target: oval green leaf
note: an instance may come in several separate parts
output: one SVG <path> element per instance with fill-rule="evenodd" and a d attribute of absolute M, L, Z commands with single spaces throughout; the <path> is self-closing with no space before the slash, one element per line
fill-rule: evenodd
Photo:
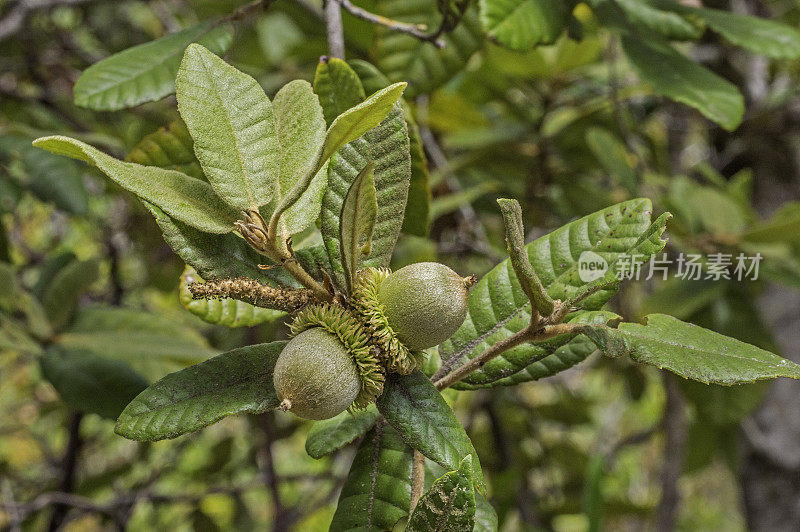
<path fill-rule="evenodd" d="M 139 441 L 152 441 L 175 437 L 202 428 L 230 415 L 240 413 L 260 413 L 276 407 L 279 403 L 274 390 L 272 374 L 276 360 L 286 342 L 273 342 L 245 347 L 226 352 L 202 363 L 171 374 L 154 383 L 135 398 L 124 410 L 117 421 L 115 431 L 122 436 Z"/>
<path fill-rule="evenodd" d="M 417 450 L 430 459 L 450 470 L 457 470 L 461 461 L 468 455 L 473 455 L 473 469 L 474 483 L 483 490 L 483 476 L 477 454 L 465 430 L 439 392 L 424 374 L 418 371 L 408 375 L 394 374 L 387 380 L 384 391 L 377 401 L 378 410 L 412 448 Z"/>
<path fill-rule="evenodd" d="M 76 105 L 100 111 L 118 110 L 161 99 L 175 91 L 175 77 L 185 48 L 192 42 L 199 42 L 217 54 L 225 53 L 233 40 L 231 26 L 209 21 L 147 43 L 130 48 L 96 63 L 85 70 L 78 79 L 74 87 L 74 101 Z"/>

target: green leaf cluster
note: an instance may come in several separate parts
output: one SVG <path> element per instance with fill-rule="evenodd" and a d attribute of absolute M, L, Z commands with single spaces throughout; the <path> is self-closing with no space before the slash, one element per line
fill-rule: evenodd
<path fill-rule="evenodd" d="M 693 107 L 709 119 L 732 131 L 741 123 L 744 112 L 744 98 L 735 86 L 674 48 L 669 41 L 698 41 L 708 28 L 729 43 L 775 59 L 794 59 L 800 56 L 800 30 L 771 20 L 714 9 L 690 6 L 673 0 L 593 0 L 587 3 L 602 26 L 620 37 L 623 52 L 639 76 L 654 92 Z M 539 46 L 552 44 L 567 34 L 571 37 L 579 36 L 581 23 L 572 13 L 578 2 L 547 0 L 480 0 L 480 22 L 489 39 L 511 50 L 525 52 Z"/>
<path fill-rule="evenodd" d="M 233 231 L 242 210 L 260 210 L 280 228 L 280 241 L 308 227 L 318 216 L 327 180 L 323 168 L 337 150 L 379 124 L 392 108 L 405 87 L 405 83 L 397 83 L 377 92 L 364 101 L 338 114 L 326 132 L 322 108 L 310 84 L 300 81 L 290 82 L 270 101 L 256 80 L 231 66 L 200 44 L 190 44 L 183 55 L 176 79 L 178 107 L 192 140 L 193 151 L 202 169 L 202 177 L 186 157 L 186 151 L 178 149 L 153 159 L 146 148 L 166 144 L 187 147 L 185 136 L 162 132 L 134 151 L 127 162 L 120 161 L 80 141 L 62 136 L 44 137 L 35 141 L 34 146 L 92 164 L 123 187 L 161 209 L 173 219 L 203 232 L 223 234 Z M 142 166 L 136 160 L 156 165 Z M 183 173 L 184 168 L 196 176 Z"/>

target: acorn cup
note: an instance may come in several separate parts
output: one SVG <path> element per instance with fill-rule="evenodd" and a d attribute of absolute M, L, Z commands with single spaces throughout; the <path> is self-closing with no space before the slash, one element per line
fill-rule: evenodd
<path fill-rule="evenodd" d="M 326 303 L 307 307 L 298 312 L 290 326 L 294 338 L 287 343 L 277 360 L 273 376 L 276 395 L 281 402 L 280 408 L 304 418 L 318 420 L 331 418 L 349 408 L 362 409 L 375 401 L 382 391 L 385 378 L 385 371 L 378 362 L 370 335 L 353 315 L 342 307 Z"/>
<path fill-rule="evenodd" d="M 425 262 L 409 265 L 393 273 L 386 269 L 365 268 L 358 273 L 350 304 L 353 310 L 371 334 L 375 342 L 381 349 L 381 364 L 390 372 L 408 374 L 420 366 L 424 356 L 423 350 L 439 344 L 452 336 L 464 321 L 468 307 L 468 287 L 474 283 L 474 278 L 462 278 L 446 266 L 436 263 Z"/>

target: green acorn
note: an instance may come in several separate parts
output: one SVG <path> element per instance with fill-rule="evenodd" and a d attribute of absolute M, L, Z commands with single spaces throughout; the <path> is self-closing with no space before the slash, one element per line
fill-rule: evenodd
<path fill-rule="evenodd" d="M 321 304 L 305 308 L 296 315 L 291 325 L 292 338 L 283 349 L 276 362 L 273 377 L 276 394 L 284 411 L 289 410 L 300 417 L 317 420 L 331 418 L 349 408 L 357 409 L 364 408 L 376 400 L 382 391 L 385 378 L 383 368 L 379 365 L 370 336 L 355 317 L 342 307 L 329 304 Z"/>
<path fill-rule="evenodd" d="M 445 265 L 433 262 L 422 262 L 406 266 L 394 272 L 381 284 L 378 295 L 380 302 L 384 305 L 388 321 L 399 338 L 405 345 L 414 350 L 421 350 L 438 345 L 451 337 L 465 320 L 468 309 L 468 288 L 474 281 L 460 277 L 457 273 Z"/>
<path fill-rule="evenodd" d="M 290 410 L 297 416 L 315 420 L 331 418 L 348 408 L 356 398 L 360 390 L 360 381 L 357 367 L 342 343 L 336 336 L 321 328 L 312 328 L 301 333 L 287 343 L 279 357 L 274 370 L 274 382 L 276 393 L 281 402 L 281 409 Z"/>
<path fill-rule="evenodd" d="M 382 347 L 382 363 L 390 372 L 409 373 L 422 363 L 422 350 L 439 344 L 451 337 L 464 321 L 468 307 L 468 288 L 474 282 L 474 278 L 463 279 L 445 265 L 429 262 L 411 264 L 393 273 L 383 269 L 368 268 L 359 272 L 355 284 L 351 305 L 372 335 L 376 343 Z"/>

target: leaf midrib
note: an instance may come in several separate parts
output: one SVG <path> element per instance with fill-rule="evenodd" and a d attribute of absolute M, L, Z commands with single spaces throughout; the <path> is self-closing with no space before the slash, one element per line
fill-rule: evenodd
<path fill-rule="evenodd" d="M 227 120 L 227 124 L 232 135 L 235 147 L 234 151 L 238 162 L 238 168 L 241 172 L 241 179 L 243 188 L 246 193 L 251 208 L 258 208 L 249 185 L 248 175 L 242 153 L 242 148 L 239 137 L 236 130 L 233 126 L 233 115 L 226 99 L 221 96 L 220 87 L 217 79 L 210 70 L 209 66 L 203 54 L 199 54 L 204 71 L 210 80 L 214 88 L 214 94 L 221 107 L 225 112 Z M 245 93 L 249 92 L 249 88 L 243 92 Z M 249 83 L 248 79 L 245 83 Z"/>
<path fill-rule="evenodd" d="M 439 426 L 428 414 L 426 409 L 420 408 L 420 404 L 415 400 L 410 391 L 406 387 L 395 382 L 395 387 L 399 389 L 401 393 L 421 416 L 427 420 L 427 424 L 445 441 L 446 447 L 455 450 L 455 454 L 461 459 L 461 452 L 439 428 Z M 433 459 L 443 467 L 448 468 L 453 467 L 445 462 Z M 430 382 L 426 378 L 422 385 Z M 451 423 L 447 426 L 453 427 L 457 427 Z"/>

